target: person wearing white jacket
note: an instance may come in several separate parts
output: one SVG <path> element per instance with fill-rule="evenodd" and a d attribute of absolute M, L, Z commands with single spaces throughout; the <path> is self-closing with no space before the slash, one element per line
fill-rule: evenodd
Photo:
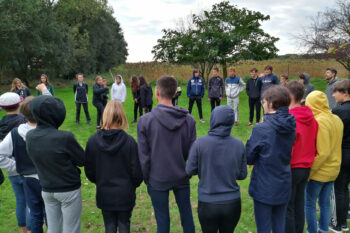
<path fill-rule="evenodd" d="M 123 79 L 121 75 L 117 75 L 111 89 L 111 99 L 113 100 L 117 100 L 121 102 L 122 103 L 124 103 L 126 98 L 127 90 L 125 85 L 123 81 Z"/>

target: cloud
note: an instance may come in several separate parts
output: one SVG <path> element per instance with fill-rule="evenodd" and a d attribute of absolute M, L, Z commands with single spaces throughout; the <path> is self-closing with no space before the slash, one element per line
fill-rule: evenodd
<path fill-rule="evenodd" d="M 115 15 L 123 30 L 125 38 L 128 43 L 129 56 L 128 57 L 128 62 L 147 61 L 151 61 L 153 57 L 151 51 L 154 45 L 156 45 L 157 41 L 162 35 L 162 29 L 167 28 L 175 28 L 178 20 L 186 17 L 192 13 L 197 13 L 204 9 L 210 9 L 211 5 L 220 2 L 219 0 L 149 0 L 145 1 L 137 0 L 110 0 L 111 5 L 115 11 Z M 287 0 L 283 1 L 277 0 L 236 0 L 230 2 L 240 7 L 244 7 L 250 10 L 263 12 L 262 13 L 270 16 L 270 20 L 262 24 L 263 29 L 270 35 L 281 38 L 276 44 L 280 51 L 279 54 L 294 53 L 299 52 L 298 46 L 298 42 L 293 39 L 293 35 L 301 34 L 303 27 L 307 26 L 311 18 L 315 16 L 318 11 L 323 11 L 326 7 L 330 7 L 334 6 L 335 0 L 330 1 L 308 0 L 310 1 L 300 0 Z"/>

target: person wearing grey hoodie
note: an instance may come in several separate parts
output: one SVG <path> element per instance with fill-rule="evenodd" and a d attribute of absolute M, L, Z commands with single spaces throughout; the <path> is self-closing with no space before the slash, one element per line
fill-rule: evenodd
<path fill-rule="evenodd" d="M 247 164 L 244 145 L 241 140 L 235 138 L 230 136 L 234 120 L 234 112 L 232 108 L 228 106 L 219 106 L 214 109 L 211 116 L 210 125 L 210 129 L 207 136 L 201 137 L 195 141 L 190 150 L 188 162 L 186 166 L 186 171 L 189 176 L 198 174 L 199 178 L 198 191 L 198 215 L 201 226 L 204 233 L 215 232 L 233 232 L 239 220 L 241 212 L 241 207 L 240 188 L 236 181 L 245 179 L 247 175 Z"/>
<path fill-rule="evenodd" d="M 304 85 L 304 91 L 305 89 L 304 95 L 302 99 L 301 103 L 304 103 L 306 98 L 311 92 L 315 90 L 314 86 L 310 83 L 310 75 L 307 73 L 303 73 L 299 75 L 299 82 Z"/>
<path fill-rule="evenodd" d="M 328 82 L 326 90 L 327 100 L 328 98 L 329 106 L 330 110 L 338 106 L 333 96 L 333 89 L 336 83 L 340 81 L 340 80 L 337 76 L 336 78 L 337 72 L 337 70 L 333 68 L 326 68 L 325 77 Z"/>
<path fill-rule="evenodd" d="M 123 81 L 123 79 L 121 75 L 117 75 L 111 89 L 111 100 L 117 100 L 121 102 L 122 103 L 124 103 L 126 99 L 127 90 L 125 85 Z"/>

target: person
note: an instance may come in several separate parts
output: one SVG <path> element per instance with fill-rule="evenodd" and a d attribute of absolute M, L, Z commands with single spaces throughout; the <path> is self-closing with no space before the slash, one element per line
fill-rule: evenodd
<path fill-rule="evenodd" d="M 337 104 L 333 96 L 333 89 L 336 83 L 340 81 L 340 80 L 337 76 L 336 78 L 337 72 L 338 71 L 334 68 L 326 68 L 325 75 L 325 79 L 326 79 L 328 83 L 327 84 L 326 92 L 329 105 L 330 110 L 331 110 L 337 106 Z"/>
<path fill-rule="evenodd" d="M 250 70 L 250 75 L 252 77 L 248 79 L 246 87 L 246 91 L 249 99 L 248 98 L 249 106 L 249 122 L 247 126 L 252 126 L 254 115 L 254 107 L 256 110 L 256 123 L 259 123 L 260 121 L 261 107 L 260 96 L 262 83 L 260 78 L 258 78 L 258 71 L 255 67 Z"/>
<path fill-rule="evenodd" d="M 101 76 L 97 76 L 95 80 L 95 84 L 93 87 L 93 105 L 96 107 L 97 111 L 97 124 L 96 129 L 100 129 L 101 128 L 100 124 L 102 117 L 102 116 L 104 109 L 104 102 L 106 101 L 105 98 L 106 98 L 109 91 L 108 87 L 106 86 L 106 82 L 103 82 L 103 78 Z"/>
<path fill-rule="evenodd" d="M 304 95 L 304 85 L 296 81 L 290 81 L 285 86 L 290 93 L 291 102 L 289 106 L 289 113 L 293 115 L 296 121 L 296 138 L 292 149 L 291 158 L 292 186 L 291 197 L 289 200 L 287 212 L 285 233 L 303 233 L 305 221 L 304 202 L 304 193 L 305 189 L 313 162 L 316 155 L 316 143 L 318 128 L 318 124 L 310 108 L 306 106 L 302 106 L 301 102 Z"/>
<path fill-rule="evenodd" d="M 46 214 L 48 223 L 48 233 L 76 233 L 80 232 L 82 207 L 80 171 L 79 166 L 83 166 L 85 161 L 84 156 L 84 151 L 71 132 L 58 130 L 65 118 L 66 114 L 66 110 L 63 101 L 57 97 L 43 95 L 33 99 L 30 105 L 31 112 L 37 124 L 36 128 L 29 131 L 26 136 L 26 143 L 27 153 L 36 167 L 42 189 L 42 197 L 44 201 Z"/>
<path fill-rule="evenodd" d="M 108 98 L 109 91 L 109 89 L 107 83 L 107 79 L 103 78 L 102 79 L 102 85 L 108 89 L 108 91 L 105 92 L 101 94 L 103 108 L 105 108 L 107 104 L 109 97 Z M 101 118 L 102 120 L 102 116 L 101 114 Z M 103 112 L 102 113 L 103 115 Z"/>
<path fill-rule="evenodd" d="M 193 77 L 189 79 L 187 87 L 187 95 L 189 99 L 189 106 L 188 110 L 191 115 L 192 111 L 192 110 L 194 102 L 196 102 L 198 110 L 200 121 L 201 123 L 205 123 L 204 118 L 203 120 L 202 105 L 202 99 L 204 96 L 205 89 L 204 85 L 204 81 L 200 76 L 199 70 L 195 69 L 193 72 Z"/>
<path fill-rule="evenodd" d="M 0 96 L 0 105 L 7 114 L 0 120 L 0 141 L 3 141 L 13 128 L 15 128 L 22 124 L 26 122 L 25 118 L 21 115 L 19 115 L 19 106 L 23 99 L 16 93 L 10 92 L 6 92 Z M 26 202 L 23 185 L 23 181 L 22 177 L 18 174 L 16 170 L 8 170 L 7 172 L 9 181 L 10 181 L 16 200 L 16 213 L 17 223 L 21 231 L 21 232 L 25 232 L 30 231 L 31 227 L 30 226 L 31 221 L 29 211 Z M 15 162 L 11 153 L 10 158 L 8 157 L 0 156 L 0 168 L 5 168 L 14 164 Z M 0 152 L 2 151 L 1 148 L 2 143 L 0 146 Z M 3 175 L 2 171 L 1 173 L 2 177 Z"/>
<path fill-rule="evenodd" d="M 285 232 L 285 226 L 287 207 L 291 192 L 291 170 L 290 165 L 292 148 L 294 143 L 296 123 L 294 117 L 289 113 L 290 97 L 286 88 L 279 86 L 273 86 L 263 92 L 261 97 L 264 113 L 263 122 L 254 127 L 251 135 L 246 144 L 246 148 L 247 164 L 254 165 L 249 186 L 249 193 L 254 201 L 254 211 L 257 228 L 257 233 L 265 233 L 269 232 L 278 233 Z"/>
<path fill-rule="evenodd" d="M 31 95 L 29 88 L 25 86 L 19 78 L 14 78 L 13 82 L 12 83 L 11 92 L 17 93 L 20 96 L 24 99 L 28 96 L 32 96 Z"/>
<path fill-rule="evenodd" d="M 234 125 L 238 127 L 239 117 L 239 94 L 244 90 L 246 86 L 242 78 L 236 76 L 236 72 L 235 68 L 231 67 L 230 69 L 229 67 L 229 77 L 227 77 L 225 86 L 226 86 L 227 105 L 233 108 L 235 114 L 234 116 L 235 120 Z"/>
<path fill-rule="evenodd" d="M 233 233 L 240 218 L 241 212 L 241 207 L 240 188 L 236 181 L 245 179 L 247 175 L 247 168 L 244 143 L 240 140 L 230 136 L 234 121 L 234 111 L 228 106 L 219 106 L 214 109 L 211 115 L 210 124 L 210 129 L 207 136 L 201 137 L 195 141 L 191 148 L 186 169 L 186 173 L 190 176 L 199 175 L 198 194 L 198 215 L 203 233 Z"/>
<path fill-rule="evenodd" d="M 284 74 L 283 74 L 281 75 L 280 76 L 280 85 L 285 86 L 286 86 L 286 85 L 288 82 L 288 75 Z"/>
<path fill-rule="evenodd" d="M 152 89 L 143 76 L 140 76 L 139 78 L 140 90 L 140 106 L 145 112 L 146 113 L 151 112 L 153 103 L 153 93 Z"/>
<path fill-rule="evenodd" d="M 118 227 L 120 233 L 130 232 L 130 220 L 136 197 L 135 191 L 142 181 L 142 173 L 138 156 L 137 144 L 133 138 L 124 131 L 129 126 L 124 111 L 122 104 L 117 100 L 112 100 L 107 105 L 104 112 L 102 129 L 90 137 L 86 145 L 85 158 L 86 158 L 85 169 L 86 176 L 91 182 L 95 183 L 97 188 L 96 193 L 96 201 L 97 207 L 101 209 L 105 225 L 106 233 L 116 233 Z"/>
<path fill-rule="evenodd" d="M 208 95 L 208 100 L 210 101 L 211 105 L 211 110 L 212 112 L 215 107 L 216 106 L 220 106 L 220 103 L 223 98 L 224 87 L 223 80 L 219 75 L 219 68 L 215 67 L 212 72 L 214 74 L 213 75 L 209 82 Z"/>
<path fill-rule="evenodd" d="M 334 183 L 334 187 L 336 203 L 336 219 L 335 223 L 331 222 L 330 230 L 337 232 L 348 231 L 347 220 L 349 201 L 349 190 L 348 188 L 350 180 L 350 80 L 342 80 L 344 81 L 337 82 L 334 86 L 333 92 L 333 96 L 335 100 L 339 105 L 332 110 L 333 113 L 339 117 L 342 121 L 344 126 L 342 144 L 342 154 L 341 165 L 339 174 Z"/>
<path fill-rule="evenodd" d="M 315 90 L 314 86 L 310 83 L 310 75 L 307 73 L 303 73 L 299 75 L 299 81 L 304 87 L 304 95 L 302 99 L 301 104 L 304 105 L 305 103 L 306 98 L 311 92 Z"/>
<path fill-rule="evenodd" d="M 82 73 L 77 73 L 79 74 L 76 74 L 77 81 L 73 86 L 73 91 L 75 96 L 76 110 L 76 123 L 77 125 L 80 124 L 80 116 L 81 104 L 83 107 L 87 122 L 87 124 L 91 124 L 91 118 L 88 109 L 88 84 L 84 82 L 84 77 Z"/>
<path fill-rule="evenodd" d="M 42 74 L 40 77 L 40 83 L 44 83 L 51 94 L 53 97 L 54 95 L 54 89 L 53 85 L 49 82 L 48 76 L 46 74 Z M 42 94 L 38 89 L 37 91 L 37 96 L 43 95 Z"/>
<path fill-rule="evenodd" d="M 111 91 L 111 100 L 117 100 L 121 102 L 122 104 L 125 102 L 127 93 L 126 87 L 123 81 L 123 80 L 122 76 L 118 74 L 115 78 L 115 81 L 112 86 Z"/>
<path fill-rule="evenodd" d="M 279 83 L 278 79 L 276 75 L 272 73 L 273 69 L 273 67 L 269 65 L 267 65 L 264 69 L 264 74 L 261 78 L 262 83 L 261 92 L 262 93 L 266 90 L 272 85 L 278 85 Z"/>
<path fill-rule="evenodd" d="M 184 233 L 194 233 L 195 229 L 193 219 L 190 198 L 190 193 L 189 178 L 186 173 L 185 168 L 190 148 L 196 138 L 196 134 L 195 121 L 186 109 L 172 106 L 172 99 L 175 94 L 177 86 L 177 81 L 172 77 L 162 77 L 157 80 L 155 94 L 158 104 L 149 114 L 143 115 L 140 119 L 137 127 L 138 147 L 139 158 L 143 174 L 143 178 L 150 196 L 154 210 L 157 224 L 157 233 L 170 233 L 170 227 L 169 205 L 168 201 L 170 189 L 174 192 L 175 197 L 179 210 Z"/>
<path fill-rule="evenodd" d="M 306 104 L 312 111 L 319 126 L 316 145 L 317 153 L 310 171 L 309 181 L 306 186 L 305 209 L 307 228 L 308 233 L 315 233 L 319 232 L 323 233 L 328 232 L 331 212 L 330 203 L 330 198 L 333 187 L 334 181 L 337 177 L 339 173 L 341 161 L 341 144 L 343 132 L 343 124 L 339 117 L 331 113 L 326 94 L 319 91 L 312 91 L 306 99 Z M 320 211 L 320 217 L 317 222 L 316 207 L 317 198 Z"/>
<path fill-rule="evenodd" d="M 134 119 L 132 122 L 133 124 L 137 123 L 137 112 L 139 111 L 140 118 L 142 115 L 142 109 L 140 105 L 140 89 L 139 80 L 136 76 L 132 76 L 130 80 L 130 84 L 133 97 L 134 103 Z"/>
<path fill-rule="evenodd" d="M 182 91 L 182 88 L 179 86 L 178 85 L 175 96 L 172 98 L 172 102 L 173 106 L 178 106 L 178 99 L 181 95 Z"/>

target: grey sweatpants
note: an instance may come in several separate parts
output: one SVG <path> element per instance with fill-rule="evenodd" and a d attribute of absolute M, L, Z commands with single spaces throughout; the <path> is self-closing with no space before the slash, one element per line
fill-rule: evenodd
<path fill-rule="evenodd" d="M 227 105 L 231 107 L 234 111 L 234 117 L 235 117 L 234 121 L 238 121 L 239 117 L 239 111 L 238 106 L 239 108 L 239 96 L 238 96 L 234 98 L 227 97 Z"/>
<path fill-rule="evenodd" d="M 46 192 L 42 191 L 42 196 L 45 204 L 45 208 L 47 219 L 48 229 L 47 233 L 80 233 L 82 207 L 82 206 L 81 188 L 73 191 L 58 193 L 59 192 L 54 193 Z"/>

